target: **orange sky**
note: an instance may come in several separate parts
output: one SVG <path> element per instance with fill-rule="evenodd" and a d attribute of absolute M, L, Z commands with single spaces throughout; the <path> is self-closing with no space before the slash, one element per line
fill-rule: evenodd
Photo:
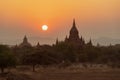
<path fill-rule="evenodd" d="M 53 1 L 49 0 L 0 0 L 0 36 L 2 36 L 0 40 L 4 40 L 2 41 L 4 44 L 4 41 L 9 42 L 8 36 L 17 39 L 17 37 L 21 38 L 21 36 L 28 35 L 30 38 L 30 36 L 35 37 L 35 36 L 40 37 L 50 38 L 50 41 L 42 42 L 40 39 L 41 43 L 49 43 L 53 42 L 56 37 L 58 37 L 61 39 L 62 39 L 66 36 L 64 35 L 68 35 L 69 30 L 71 27 L 72 23 L 72 19 L 75 18 L 76 20 L 77 25 L 80 32 L 80 35 L 82 35 L 87 39 L 91 37 L 94 38 L 103 37 L 120 38 L 120 14 L 120 4 L 119 6 L 120 0 L 51 0 Z M 41 31 L 40 27 L 43 25 L 44 24 L 45 24 L 49 26 L 49 30 L 46 32 Z M 17 40 L 14 42 L 18 43 Z M 109 33 L 108 31 L 109 29 Z"/>

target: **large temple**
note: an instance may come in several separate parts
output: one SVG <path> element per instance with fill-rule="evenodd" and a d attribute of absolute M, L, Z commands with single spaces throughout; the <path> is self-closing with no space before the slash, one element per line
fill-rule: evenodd
<path fill-rule="evenodd" d="M 92 41 L 91 40 L 87 43 L 86 44 L 82 36 L 80 38 L 79 33 L 79 32 L 76 25 L 75 18 L 73 21 L 72 27 L 69 33 L 69 37 L 66 36 L 64 43 L 66 43 L 72 45 L 74 47 L 79 49 L 84 47 L 86 45 L 92 46 Z M 59 43 L 61 42 L 57 40 L 59 39 L 56 40 L 56 45 Z"/>
<path fill-rule="evenodd" d="M 73 24 L 69 34 L 69 37 L 66 36 L 65 41 L 65 42 L 73 45 L 73 46 L 80 47 L 84 46 L 85 42 L 82 37 L 80 39 L 79 34 L 79 32 L 76 26 L 75 19 L 73 20 Z"/>

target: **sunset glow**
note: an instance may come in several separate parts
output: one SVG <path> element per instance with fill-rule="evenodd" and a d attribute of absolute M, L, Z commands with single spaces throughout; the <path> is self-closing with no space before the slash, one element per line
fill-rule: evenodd
<path fill-rule="evenodd" d="M 0 0 L 0 80 L 18 80 L 33 80 L 89 80 L 111 80 L 115 79 L 116 80 L 120 80 L 120 0 Z"/>
<path fill-rule="evenodd" d="M 5 40 L 9 40 L 6 42 L 17 43 L 17 37 L 19 37 L 19 38 L 26 34 L 26 35 L 30 35 L 36 37 L 49 37 L 49 41 L 47 38 L 47 43 L 53 43 L 54 39 L 56 39 L 58 36 L 62 41 L 66 35 L 68 36 L 69 31 L 71 27 L 73 18 L 77 19 L 76 20 L 76 24 L 79 31 L 80 32 L 79 35 L 83 35 L 86 39 L 93 38 L 99 38 L 103 37 L 114 38 L 120 38 L 120 13 L 120 4 L 119 6 L 120 0 L 61 0 L 36 0 L 0 0 L 0 36 L 5 36 L 1 38 L 0 41 L 4 43 Z M 49 30 L 45 33 L 41 31 L 40 32 L 41 27 L 44 23 L 45 24 L 49 25 Z M 16 40 L 14 41 L 10 40 L 9 37 L 11 38 L 12 37 Z M 43 42 L 40 43 L 45 43 L 43 39 Z"/>

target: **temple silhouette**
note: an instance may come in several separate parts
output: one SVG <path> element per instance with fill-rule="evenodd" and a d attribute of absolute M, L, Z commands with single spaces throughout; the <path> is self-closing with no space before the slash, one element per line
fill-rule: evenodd
<path fill-rule="evenodd" d="M 79 37 L 79 32 L 76 25 L 75 19 L 73 19 L 72 29 L 71 27 L 69 34 L 69 38 L 67 35 L 64 41 L 58 41 L 60 40 L 56 39 L 56 44 L 53 45 L 57 45 L 62 42 L 63 42 L 67 44 L 72 45 L 74 47 L 80 49 L 78 48 L 82 48 L 86 45 L 93 46 L 91 39 L 90 40 L 88 43 L 85 43 L 85 41 L 83 37 L 81 37 L 83 36 Z M 32 47 L 32 46 L 28 41 L 26 34 L 23 39 L 23 42 L 18 46 L 21 47 Z M 35 46 L 40 47 L 40 43 L 38 42 L 39 43 Z"/>
<path fill-rule="evenodd" d="M 18 59 L 22 59 L 25 55 L 33 54 L 35 52 L 33 51 L 38 51 L 39 54 L 41 51 L 47 51 L 53 53 L 54 53 L 56 48 L 60 46 L 61 48 L 62 46 L 60 45 L 64 45 L 64 48 L 68 49 L 66 48 L 70 47 L 71 48 L 67 50 L 71 50 L 70 49 L 76 52 L 77 53 L 81 53 L 81 51 L 87 47 L 93 47 L 93 45 L 91 39 L 90 40 L 87 44 L 82 36 L 80 38 L 79 33 L 79 32 L 76 25 L 75 18 L 73 21 L 72 28 L 70 30 L 68 38 L 67 35 L 64 40 L 65 41 L 60 41 L 57 39 L 56 38 L 56 43 L 51 46 L 52 45 L 40 45 L 39 41 L 36 46 L 32 46 L 30 42 L 28 40 L 27 36 L 25 35 L 23 39 L 23 42 L 18 45 L 17 45 L 12 48 L 13 50 L 13 51 L 17 57 Z M 77 62 L 77 57 L 76 60 Z"/>
<path fill-rule="evenodd" d="M 56 38 L 56 43 L 53 45 L 57 45 L 61 43 L 61 42 L 72 46 L 78 49 L 79 49 L 85 46 L 93 46 L 91 39 L 90 40 L 88 43 L 85 43 L 85 41 L 83 37 L 81 36 L 80 38 L 79 33 L 79 32 L 76 25 L 75 19 L 73 19 L 72 28 L 70 29 L 69 36 L 66 36 L 64 41 L 60 41 L 57 39 Z M 28 40 L 27 36 L 25 35 L 23 39 L 23 42 L 19 45 L 16 46 L 20 48 L 25 47 L 23 48 L 28 47 L 26 48 L 31 47 L 32 47 L 32 46 Z M 41 48 L 39 47 L 47 46 L 47 47 L 50 45 L 42 45 L 44 46 L 40 45 L 39 41 L 36 46 L 36 47 Z"/>
<path fill-rule="evenodd" d="M 33 46 L 29 43 L 27 38 L 26 35 L 25 36 L 22 43 L 18 46 L 21 47 L 30 47 Z"/>
<path fill-rule="evenodd" d="M 77 49 L 81 49 L 85 47 L 86 46 L 93 46 L 91 39 L 90 40 L 88 43 L 85 43 L 85 41 L 83 37 L 81 36 L 80 38 L 79 33 L 79 32 L 76 25 L 75 19 L 73 19 L 73 23 L 72 28 L 71 28 L 69 33 L 69 37 L 66 36 L 65 40 L 63 41 L 59 41 L 57 38 L 56 43 L 57 46 L 59 43 L 64 43 L 72 46 Z"/>

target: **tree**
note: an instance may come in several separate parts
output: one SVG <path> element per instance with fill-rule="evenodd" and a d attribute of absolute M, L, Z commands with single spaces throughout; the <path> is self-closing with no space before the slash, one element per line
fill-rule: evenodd
<path fill-rule="evenodd" d="M 0 68 L 2 73 L 4 73 L 4 69 L 8 67 L 15 66 L 15 57 L 13 56 L 9 47 L 5 45 L 0 45 Z"/>
<path fill-rule="evenodd" d="M 31 54 L 29 55 L 25 55 L 23 60 L 23 64 L 30 65 L 32 66 L 33 70 L 34 71 L 35 71 L 35 67 L 38 63 L 39 65 L 39 56 L 35 54 Z"/>
<path fill-rule="evenodd" d="M 23 64 L 29 65 L 32 66 L 33 70 L 34 72 L 35 70 L 36 65 L 48 65 L 56 63 L 58 63 L 56 59 L 51 55 L 50 56 L 51 53 L 44 51 L 42 52 L 36 52 L 32 54 L 28 55 L 25 55 L 23 60 Z"/>

